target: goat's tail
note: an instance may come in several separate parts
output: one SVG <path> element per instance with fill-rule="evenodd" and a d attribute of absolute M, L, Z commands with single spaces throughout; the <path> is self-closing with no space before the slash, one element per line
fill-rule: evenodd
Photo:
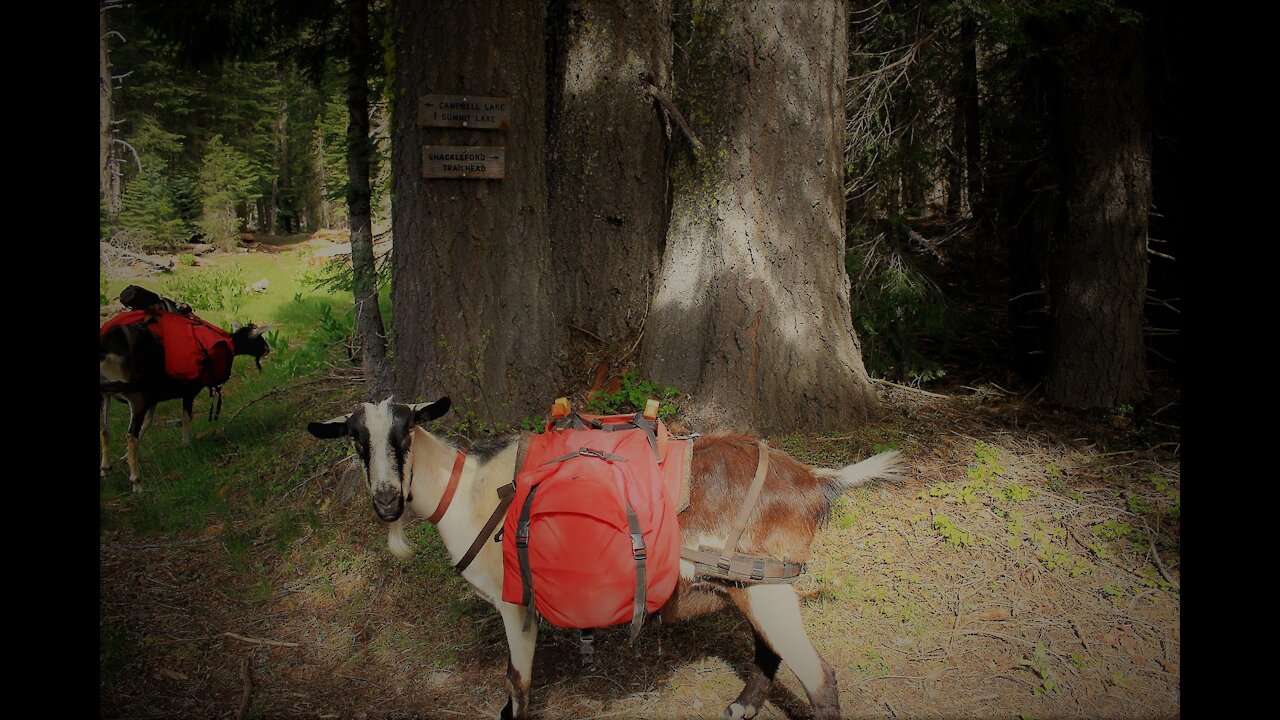
<path fill-rule="evenodd" d="M 831 483 L 829 487 L 831 494 L 836 495 L 875 479 L 902 479 L 906 469 L 898 449 L 880 453 L 855 464 L 849 465 L 839 469 L 813 468 L 818 477 L 828 478 Z"/>

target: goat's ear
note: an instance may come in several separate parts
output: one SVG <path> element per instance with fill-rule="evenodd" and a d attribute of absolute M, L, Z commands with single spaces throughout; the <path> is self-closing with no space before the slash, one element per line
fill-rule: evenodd
<path fill-rule="evenodd" d="M 333 439 L 342 437 L 348 434 L 348 428 L 347 421 L 351 414 L 347 414 L 324 422 L 312 422 L 308 424 L 308 431 L 315 437 L 321 439 Z"/>
<path fill-rule="evenodd" d="M 438 418 L 444 415 L 451 407 L 451 402 L 447 396 L 439 399 L 433 402 L 416 404 L 409 406 L 414 413 L 414 420 L 415 424 L 421 424 Z"/>

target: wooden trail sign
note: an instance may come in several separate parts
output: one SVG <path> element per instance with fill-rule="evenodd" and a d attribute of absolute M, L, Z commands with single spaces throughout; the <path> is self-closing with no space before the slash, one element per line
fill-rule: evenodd
<path fill-rule="evenodd" d="M 433 94 L 420 97 L 418 122 L 419 127 L 455 127 L 479 129 L 508 129 L 510 98 L 455 95 L 443 95 Z"/>
<path fill-rule="evenodd" d="M 489 146 L 453 146 L 427 145 L 423 148 L 423 166 L 422 177 L 427 178 L 474 179 L 503 179 L 505 175 L 505 147 Z"/>

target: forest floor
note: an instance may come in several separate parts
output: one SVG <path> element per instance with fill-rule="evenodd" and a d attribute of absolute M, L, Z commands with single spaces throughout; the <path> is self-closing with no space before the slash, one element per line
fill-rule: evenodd
<path fill-rule="evenodd" d="M 818 537 L 809 573 L 798 582 L 808 634 L 836 671 L 846 717 L 1171 717 L 1180 714 L 1179 448 L 1161 414 L 1136 427 L 1125 414 L 1059 414 L 992 386 L 945 398 L 882 385 L 884 415 L 849 434 L 777 436 L 772 441 L 805 462 L 832 467 L 888 446 L 900 447 L 911 469 L 909 480 L 855 489 Z M 419 553 L 407 564 L 392 557 L 362 489 L 342 478 L 347 448 L 310 440 L 302 423 L 339 413 L 359 395 L 355 385 L 335 381 L 300 385 L 250 409 L 239 422 L 271 426 L 270 448 L 252 448 L 225 425 L 199 436 L 219 474 L 203 482 L 226 503 L 185 527 L 166 524 L 151 500 L 130 495 L 121 469 L 106 477 L 100 536 L 100 715 L 107 717 L 248 717 L 375 718 L 495 717 L 505 701 L 506 646 L 498 615 L 454 576 L 433 528 L 420 520 L 409 531 Z M 575 634 L 543 625 L 533 676 L 532 709 L 539 718 L 714 717 L 737 695 L 752 650 L 745 619 L 728 613 L 679 626 L 647 627 L 634 651 L 622 630 L 601 631 L 594 668 L 581 667 Z M 783 669 L 760 718 L 809 717 L 808 705 L 794 675 Z M 174 474 L 156 458 L 148 492 L 161 495 Z M 147 439 L 157 447 L 177 444 L 178 428 L 166 428 Z"/>

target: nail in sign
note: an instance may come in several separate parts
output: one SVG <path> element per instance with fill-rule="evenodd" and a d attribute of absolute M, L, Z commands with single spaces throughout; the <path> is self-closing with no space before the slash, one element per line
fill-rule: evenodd
<path fill-rule="evenodd" d="M 480 129 L 508 129 L 510 98 L 455 95 L 433 95 L 420 96 L 418 123 L 419 127 L 454 127 Z"/>
<path fill-rule="evenodd" d="M 423 149 L 423 166 L 422 177 L 432 179 L 443 178 L 450 179 L 503 179 L 505 175 L 505 147 L 483 146 L 453 146 L 425 145 Z"/>

